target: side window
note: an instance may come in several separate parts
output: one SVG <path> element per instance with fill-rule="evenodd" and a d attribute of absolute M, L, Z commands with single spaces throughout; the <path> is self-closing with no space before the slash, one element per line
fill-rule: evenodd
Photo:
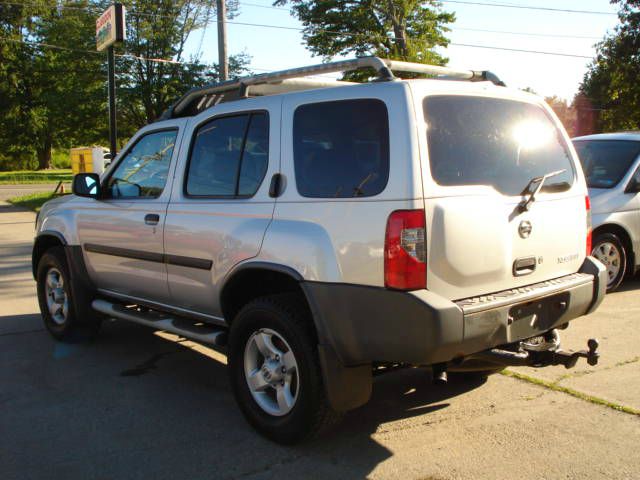
<path fill-rule="evenodd" d="M 264 113 L 254 113 L 250 114 L 214 119 L 200 126 L 194 134 L 187 175 L 186 194 L 192 196 L 231 197 L 254 195 L 262 182 L 268 166 L 268 148 L 269 144 L 268 125 L 268 115 Z"/>
<path fill-rule="evenodd" d="M 295 173 L 298 192 L 304 197 L 335 198 L 367 197 L 376 195 L 383 191 L 387 184 L 389 173 L 389 136 L 388 115 L 386 107 L 382 101 L 373 99 L 359 99 L 303 105 L 297 108 L 294 115 L 293 136 Z"/>
<path fill-rule="evenodd" d="M 257 191 L 266 173 L 268 165 L 269 141 L 269 129 L 268 118 L 266 114 L 262 113 L 252 115 L 246 139 L 239 179 L 238 195 L 243 196 L 251 196 Z"/>
<path fill-rule="evenodd" d="M 111 198 L 155 198 L 161 195 L 166 183 L 177 134 L 177 130 L 167 130 L 147 134 L 139 139 L 119 163 L 111 176 L 107 179 L 107 189 L 110 194 Z"/>

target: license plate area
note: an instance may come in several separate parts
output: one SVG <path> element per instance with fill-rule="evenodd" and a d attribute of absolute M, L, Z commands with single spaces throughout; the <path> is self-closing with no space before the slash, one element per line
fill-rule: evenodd
<path fill-rule="evenodd" d="M 523 303 L 514 306 L 509 309 L 508 320 L 509 337 L 515 339 L 525 338 L 548 331 L 558 324 L 562 317 L 569 307 L 570 296 L 569 292 L 564 292 L 555 295 Z"/>

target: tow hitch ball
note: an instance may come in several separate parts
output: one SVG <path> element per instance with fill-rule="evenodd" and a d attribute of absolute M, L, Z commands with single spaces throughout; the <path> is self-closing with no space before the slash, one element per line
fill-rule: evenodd
<path fill-rule="evenodd" d="M 598 339 L 589 339 L 587 343 L 588 350 L 582 350 L 574 352 L 561 350 L 542 352 L 535 352 L 540 355 L 541 353 L 542 357 L 551 356 L 550 361 L 551 359 L 550 365 L 564 365 L 567 369 L 572 368 L 577 364 L 578 359 L 582 357 L 586 359 L 587 363 L 592 366 L 598 365 L 599 354 L 597 351 L 599 344 Z M 550 364 L 545 362 L 545 358 L 541 358 L 543 364 Z"/>
<path fill-rule="evenodd" d="M 568 369 L 574 367 L 580 358 L 585 358 L 589 365 L 594 366 L 598 364 L 599 354 L 597 350 L 600 343 L 595 339 L 588 339 L 588 350 L 572 351 L 564 351 L 560 349 L 560 339 L 557 331 L 553 330 L 542 336 L 536 337 L 520 342 L 517 349 L 511 349 L 495 348 L 476 353 L 462 359 L 461 364 L 470 360 L 479 361 L 506 367 L 511 366 L 519 366 L 540 367 L 556 365 L 562 365 Z"/>

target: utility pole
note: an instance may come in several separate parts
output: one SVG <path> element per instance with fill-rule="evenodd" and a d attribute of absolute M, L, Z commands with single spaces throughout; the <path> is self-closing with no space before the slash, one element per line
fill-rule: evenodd
<path fill-rule="evenodd" d="M 115 54 L 114 49 L 115 45 L 124 42 L 126 37 L 125 7 L 119 3 L 114 3 L 96 20 L 96 47 L 99 52 L 107 48 L 108 66 L 109 132 L 110 151 L 112 161 L 115 157 L 117 152 L 116 94 L 115 81 Z"/>
<path fill-rule="evenodd" d="M 112 45 L 108 47 L 108 87 L 109 109 L 109 130 L 110 148 L 111 160 L 115 159 L 117 152 L 117 128 L 115 78 L 115 57 L 114 46 Z"/>
<path fill-rule="evenodd" d="M 226 9 L 225 0 L 217 0 L 217 25 L 218 39 L 219 81 L 226 81 L 228 78 L 227 43 L 226 26 Z"/>

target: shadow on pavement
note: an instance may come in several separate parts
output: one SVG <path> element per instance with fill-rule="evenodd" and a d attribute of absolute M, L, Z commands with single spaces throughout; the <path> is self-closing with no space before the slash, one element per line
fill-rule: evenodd
<path fill-rule="evenodd" d="M 260 437 L 244 421 L 230 391 L 224 359 L 217 361 L 181 342 L 164 340 L 147 328 L 121 322 L 106 322 L 101 335 L 95 342 L 84 344 L 55 343 L 45 332 L 32 331 L 34 315 L 27 315 L 23 320 L 30 326 L 20 335 L 0 336 L 0 475 L 2 479 L 19 478 L 234 478 L 254 475 L 260 478 L 292 473 L 292 479 L 303 475 L 314 478 L 363 478 L 393 454 L 371 437 L 374 432 L 384 433 L 386 422 L 423 415 L 427 424 L 430 412 L 447 408 L 449 399 L 478 387 L 481 383 L 451 383 L 444 387 L 431 386 L 429 375 L 422 369 L 409 369 L 377 377 L 371 402 L 348 414 L 337 430 L 315 441 L 295 447 L 282 447 Z M 1 317 L 0 325 L 9 321 L 14 327 L 21 319 Z"/>
<path fill-rule="evenodd" d="M 616 291 L 612 292 L 607 295 L 614 295 L 617 293 L 631 291 L 635 290 L 640 289 L 640 274 L 634 276 L 626 278 L 621 285 Z"/>

